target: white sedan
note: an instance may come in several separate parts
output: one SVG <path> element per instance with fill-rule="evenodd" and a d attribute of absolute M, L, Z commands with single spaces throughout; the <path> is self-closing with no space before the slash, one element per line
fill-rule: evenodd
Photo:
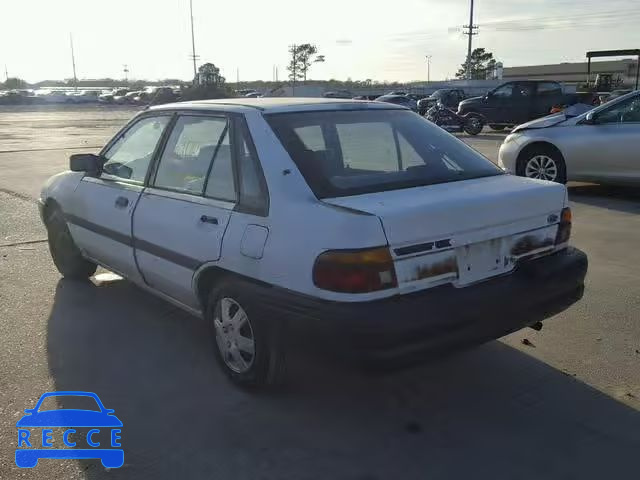
<path fill-rule="evenodd" d="M 54 263 L 66 278 L 87 279 L 100 265 L 209 322 L 220 366 L 239 384 L 267 384 L 281 378 L 289 342 L 303 335 L 359 358 L 382 362 L 481 343 L 538 323 L 581 299 L 588 261 L 583 253 L 568 246 L 572 225 L 565 186 L 508 175 L 463 143 L 407 109 L 386 103 L 323 99 L 245 98 L 154 106 L 133 118 L 98 154 L 72 155 L 69 170 L 51 178 L 42 189 L 40 204 Z"/>
<path fill-rule="evenodd" d="M 572 115 L 570 110 L 526 123 L 515 128 L 500 147 L 498 164 L 511 174 L 563 183 L 571 180 L 626 185 L 640 185 L 640 163 L 637 156 L 640 151 L 640 90 L 623 96 L 594 109 L 579 115 Z"/>

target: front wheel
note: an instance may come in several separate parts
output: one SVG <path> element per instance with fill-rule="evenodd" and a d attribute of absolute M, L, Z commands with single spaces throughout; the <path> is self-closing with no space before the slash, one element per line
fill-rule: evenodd
<path fill-rule="evenodd" d="M 65 278 L 78 279 L 86 279 L 90 277 L 95 273 L 97 266 L 84 258 L 72 238 L 61 211 L 57 209 L 48 216 L 47 224 L 48 242 L 51 256 L 55 265 L 58 270 Z"/>
<path fill-rule="evenodd" d="M 566 175 L 566 166 L 561 154 L 556 149 L 545 147 L 540 147 L 523 152 L 519 160 L 516 174 L 530 178 L 551 181 L 564 184 L 567 180 Z"/>
<path fill-rule="evenodd" d="M 465 121 L 464 130 L 467 134 L 472 135 L 476 135 L 480 133 L 484 127 L 485 123 L 484 119 L 481 115 L 472 113 L 466 117 Z"/>
<path fill-rule="evenodd" d="M 223 279 L 218 286 L 213 288 L 209 296 L 206 319 L 213 331 L 215 352 L 218 362 L 225 373 L 232 381 L 241 386 L 254 387 L 262 387 L 280 383 L 284 377 L 284 352 L 282 332 L 276 319 L 269 319 L 253 300 L 248 292 L 250 286 L 239 280 L 233 279 Z"/>

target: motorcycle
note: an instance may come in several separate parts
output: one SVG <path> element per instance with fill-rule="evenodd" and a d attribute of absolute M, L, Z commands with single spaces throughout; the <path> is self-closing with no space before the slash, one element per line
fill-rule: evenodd
<path fill-rule="evenodd" d="M 427 111 L 426 118 L 430 121 L 449 132 L 465 132 L 470 135 L 476 135 L 480 133 L 486 124 L 486 119 L 480 114 L 472 112 L 464 115 L 459 115 L 439 102 Z"/>

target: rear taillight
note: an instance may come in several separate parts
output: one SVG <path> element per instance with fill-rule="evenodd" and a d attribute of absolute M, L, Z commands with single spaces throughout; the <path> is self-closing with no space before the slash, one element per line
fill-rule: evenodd
<path fill-rule="evenodd" d="M 345 293 L 366 293 L 396 287 L 397 281 L 392 257 L 387 247 L 359 250 L 333 250 L 322 253 L 316 260 L 313 270 L 313 280 L 315 285 L 321 289 Z"/>
<path fill-rule="evenodd" d="M 571 208 L 567 207 L 562 210 L 555 241 L 555 245 L 567 243 L 569 239 L 571 234 L 572 218 Z"/>

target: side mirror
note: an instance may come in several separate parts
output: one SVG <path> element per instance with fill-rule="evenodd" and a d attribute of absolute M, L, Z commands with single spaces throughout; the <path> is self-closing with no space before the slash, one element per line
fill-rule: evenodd
<path fill-rule="evenodd" d="M 93 174 L 99 173 L 101 166 L 101 160 L 99 156 L 94 154 L 74 154 L 70 156 L 69 166 L 71 171 L 81 172 L 85 172 Z"/>
<path fill-rule="evenodd" d="M 485 95 L 485 100 L 489 100 L 493 95 L 493 92 L 492 91 L 488 91 Z"/>

